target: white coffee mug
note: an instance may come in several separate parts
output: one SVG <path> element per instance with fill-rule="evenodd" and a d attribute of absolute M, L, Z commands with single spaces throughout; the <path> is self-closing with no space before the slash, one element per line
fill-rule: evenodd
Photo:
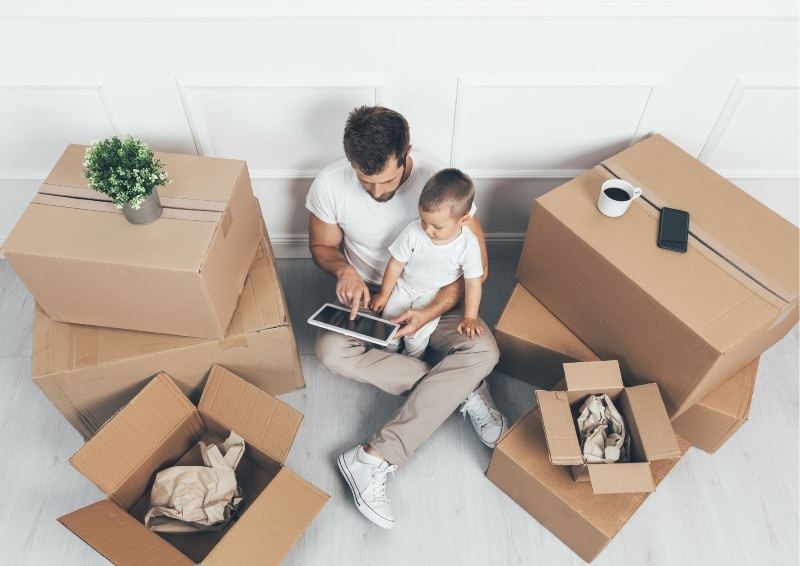
<path fill-rule="evenodd" d="M 605 215 L 611 217 L 618 217 L 624 214 L 627 210 L 632 202 L 642 194 L 641 189 L 632 185 L 625 181 L 618 179 L 612 179 L 603 183 L 598 200 L 598 209 Z"/>

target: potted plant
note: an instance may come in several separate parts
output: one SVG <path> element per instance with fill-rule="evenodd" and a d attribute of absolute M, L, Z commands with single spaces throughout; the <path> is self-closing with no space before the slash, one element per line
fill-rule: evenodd
<path fill-rule="evenodd" d="M 171 182 L 162 164 L 144 142 L 130 135 L 123 140 L 116 136 L 99 141 L 87 148 L 85 155 L 83 176 L 89 180 L 89 187 L 110 197 L 117 208 L 121 208 L 128 221 L 135 224 L 150 224 L 161 216 L 162 208 L 158 196 L 157 187 Z"/>

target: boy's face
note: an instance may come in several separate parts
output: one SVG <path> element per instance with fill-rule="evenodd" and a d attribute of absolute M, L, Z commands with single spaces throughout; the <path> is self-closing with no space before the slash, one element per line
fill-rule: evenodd
<path fill-rule="evenodd" d="M 425 232 L 434 243 L 446 243 L 460 234 L 461 230 L 461 226 L 467 222 L 469 218 L 468 213 L 459 218 L 454 216 L 449 207 L 445 207 L 435 211 L 426 211 L 419 209 L 421 224 Z"/>

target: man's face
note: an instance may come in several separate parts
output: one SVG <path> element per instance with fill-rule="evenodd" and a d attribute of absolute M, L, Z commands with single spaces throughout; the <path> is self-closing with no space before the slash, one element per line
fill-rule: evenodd
<path fill-rule="evenodd" d="M 382 171 L 374 175 L 367 175 L 360 170 L 357 166 L 353 165 L 358 179 L 363 188 L 367 191 L 374 200 L 380 202 L 385 202 L 391 199 L 400 185 L 405 170 L 404 166 L 398 166 L 397 160 L 394 156 L 390 156 Z"/>

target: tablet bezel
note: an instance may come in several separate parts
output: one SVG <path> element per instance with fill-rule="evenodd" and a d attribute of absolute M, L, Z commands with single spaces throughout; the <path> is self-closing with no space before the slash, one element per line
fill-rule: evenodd
<path fill-rule="evenodd" d="M 395 328 L 390 333 L 386 340 L 380 340 L 367 335 L 344 329 L 316 320 L 315 317 L 328 306 L 349 313 L 351 309 L 332 303 L 325 303 L 320 307 L 306 320 L 310 324 L 322 328 L 333 331 L 382 346 L 387 346 L 392 340 L 394 336 L 399 329 L 400 325 L 379 317 L 364 313 L 359 311 L 356 317 L 364 317 L 379 321 Z"/>

